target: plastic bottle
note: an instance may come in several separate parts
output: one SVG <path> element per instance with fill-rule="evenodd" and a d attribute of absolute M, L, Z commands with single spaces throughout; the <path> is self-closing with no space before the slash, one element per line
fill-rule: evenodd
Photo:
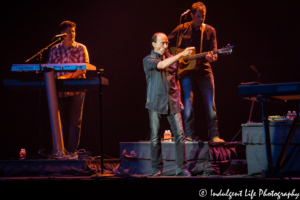
<path fill-rule="evenodd" d="M 297 114 L 296 111 L 293 111 L 292 114 L 292 119 L 294 119 L 295 118 Z"/>
<path fill-rule="evenodd" d="M 26 153 L 25 149 L 21 149 L 20 154 L 20 159 L 25 159 L 26 155 Z"/>
<path fill-rule="evenodd" d="M 164 137 L 164 142 L 172 142 L 170 141 L 172 140 L 167 138 L 171 138 L 171 134 L 170 130 L 165 130 Z"/>
<path fill-rule="evenodd" d="M 172 138 L 172 132 L 171 134 L 170 130 L 168 130 L 169 134 L 169 138 Z M 167 140 L 170 142 L 172 142 L 172 139 Z"/>
<path fill-rule="evenodd" d="M 163 138 L 165 139 L 161 141 L 166 142 L 167 134 L 168 136 L 167 130 L 165 130 Z"/>
<path fill-rule="evenodd" d="M 287 116 L 286 114 L 286 119 L 289 120 L 290 120 L 292 116 L 290 115 L 292 115 L 291 111 L 288 111 Z"/>

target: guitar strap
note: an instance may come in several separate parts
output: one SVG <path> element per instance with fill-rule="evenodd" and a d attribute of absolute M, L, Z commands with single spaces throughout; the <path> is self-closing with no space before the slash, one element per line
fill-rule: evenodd
<path fill-rule="evenodd" d="M 202 53 L 203 41 L 203 36 L 205 29 L 206 26 L 203 22 L 202 24 L 201 34 L 200 45 L 200 53 Z M 201 64 L 200 63 L 200 59 L 198 60 L 197 61 L 197 65 Z"/>
<path fill-rule="evenodd" d="M 177 43 L 178 43 L 176 47 L 176 49 L 181 45 L 183 33 L 182 35 L 183 24 L 184 25 L 183 23 L 181 29 L 180 27 L 180 31 L 179 42 L 177 38 Z M 179 35 L 178 33 L 177 37 Z"/>
<path fill-rule="evenodd" d="M 200 53 L 202 53 L 203 39 L 203 34 L 206 26 L 203 22 L 202 25 L 201 36 L 200 49 Z"/>

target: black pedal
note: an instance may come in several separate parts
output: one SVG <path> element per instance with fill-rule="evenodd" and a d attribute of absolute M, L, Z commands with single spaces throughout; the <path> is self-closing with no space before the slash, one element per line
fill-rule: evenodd
<path fill-rule="evenodd" d="M 84 159 L 82 160 L 89 158 L 87 157 L 91 156 L 91 153 L 88 151 L 84 151 L 86 152 L 77 152 L 78 158 L 79 159 Z"/>

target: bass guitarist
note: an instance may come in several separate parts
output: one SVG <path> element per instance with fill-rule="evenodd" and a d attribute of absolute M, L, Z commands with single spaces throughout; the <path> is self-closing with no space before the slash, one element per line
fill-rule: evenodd
<path fill-rule="evenodd" d="M 195 137 L 194 120 L 194 92 L 197 86 L 201 92 L 206 111 L 206 115 L 208 126 L 208 133 L 209 139 L 213 142 L 225 142 L 220 137 L 218 129 L 218 122 L 215 101 L 215 96 L 214 79 L 210 63 L 217 60 L 217 54 L 209 53 L 204 58 L 198 59 L 194 62 L 194 70 L 191 70 L 183 75 L 180 80 L 182 89 L 184 104 L 183 118 L 186 141 L 192 141 L 199 140 Z M 193 46 L 195 47 L 197 53 L 217 50 L 217 45 L 216 32 L 214 28 L 208 25 L 204 24 L 206 13 L 206 6 L 201 2 L 197 2 L 192 5 L 190 14 L 193 20 L 180 25 L 173 30 L 168 36 L 170 47 L 176 47 L 176 43 L 178 43 L 178 47 L 182 49 Z"/>

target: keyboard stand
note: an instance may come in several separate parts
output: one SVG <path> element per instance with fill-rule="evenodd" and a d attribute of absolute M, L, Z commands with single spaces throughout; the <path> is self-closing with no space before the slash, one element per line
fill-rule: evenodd
<path fill-rule="evenodd" d="M 288 135 L 286 139 L 282 149 L 277 160 L 276 167 L 275 165 L 275 170 L 280 171 L 282 171 L 282 166 L 284 159 L 285 156 L 292 139 L 296 131 L 298 125 L 300 121 L 299 115 L 300 107 L 300 101 L 299 99 L 298 113 L 295 118 L 292 125 Z"/>
<path fill-rule="evenodd" d="M 27 72 L 28 71 L 35 71 L 39 70 L 41 75 L 43 71 L 44 73 L 45 81 L 39 80 L 40 81 L 33 80 L 5 79 L 3 85 L 12 90 L 27 90 L 34 91 L 38 90 L 40 95 L 43 89 L 46 88 L 47 97 L 49 113 L 52 135 L 54 157 L 59 158 L 65 158 L 65 149 L 63 139 L 62 128 L 59 109 L 58 103 L 57 92 L 57 85 L 59 91 L 80 91 L 85 90 L 100 89 L 99 97 L 100 107 L 100 128 L 102 129 L 102 111 L 101 102 L 102 98 L 101 85 L 109 85 L 108 79 L 101 77 L 103 70 L 100 69 L 99 78 L 85 79 L 78 79 L 56 80 L 54 74 L 54 70 L 61 71 L 69 71 L 80 70 L 95 71 L 96 67 L 88 63 L 67 63 L 45 64 L 38 64 L 40 65 L 32 64 L 13 64 L 11 71 Z M 41 143 L 41 138 L 42 134 L 40 125 L 39 144 L 40 148 L 39 152 L 40 156 L 42 153 Z M 44 48 L 43 50 L 31 58 L 31 59 L 39 55 L 41 56 L 41 52 L 45 50 Z M 100 130 L 101 140 L 102 141 L 102 130 Z M 102 143 L 101 144 L 101 149 L 103 147 Z M 101 158 L 104 159 L 102 154 Z M 101 152 L 103 153 L 103 149 Z M 103 166 L 103 160 L 102 161 Z"/>
<path fill-rule="evenodd" d="M 53 145 L 54 155 L 60 157 L 64 156 L 64 149 L 65 151 L 62 133 L 62 129 L 61 125 L 60 114 L 58 105 L 58 101 L 54 74 L 54 69 L 50 67 L 46 67 L 43 69 L 44 73 L 45 81 L 47 98 L 48 102 L 49 114 L 51 126 L 52 134 Z"/>
<path fill-rule="evenodd" d="M 283 168 L 284 158 L 287 152 L 288 148 L 295 133 L 298 125 L 300 121 L 299 110 L 300 112 L 300 85 L 299 81 L 294 83 L 278 83 L 274 84 L 246 85 L 239 85 L 239 95 L 244 98 L 250 100 L 257 100 L 261 102 L 262 110 L 262 117 L 265 139 L 266 156 L 267 160 L 268 169 L 263 171 L 263 177 L 278 177 L 289 176 L 288 173 L 284 173 Z M 298 113 L 294 120 L 284 144 L 282 149 L 277 159 L 276 165 L 274 168 L 272 158 L 270 137 L 268 116 L 267 115 L 266 105 L 267 101 L 286 102 L 289 100 L 299 100 Z"/>
<path fill-rule="evenodd" d="M 285 177 L 284 173 L 282 163 L 283 165 L 284 158 L 288 149 L 288 148 L 295 133 L 299 122 L 300 122 L 299 114 L 300 108 L 300 99 L 299 102 L 299 106 L 298 113 L 294 120 L 284 144 L 282 149 L 277 159 L 276 165 L 274 168 L 273 164 L 271 146 L 270 135 L 269 126 L 269 122 L 267 113 L 266 104 L 268 97 L 263 95 L 258 95 L 257 98 L 261 103 L 262 109 L 262 118 L 264 131 L 265 139 L 265 145 L 267 161 L 268 169 L 262 171 L 262 176 L 265 177 Z"/>
<path fill-rule="evenodd" d="M 269 123 L 266 106 L 267 98 L 267 97 L 262 95 L 258 95 L 257 98 L 261 103 L 262 111 L 262 118 L 264 131 L 265 143 L 266 156 L 267 160 L 268 170 L 274 170 L 273 162 L 272 158 L 271 147 L 270 134 L 269 127 Z"/>

